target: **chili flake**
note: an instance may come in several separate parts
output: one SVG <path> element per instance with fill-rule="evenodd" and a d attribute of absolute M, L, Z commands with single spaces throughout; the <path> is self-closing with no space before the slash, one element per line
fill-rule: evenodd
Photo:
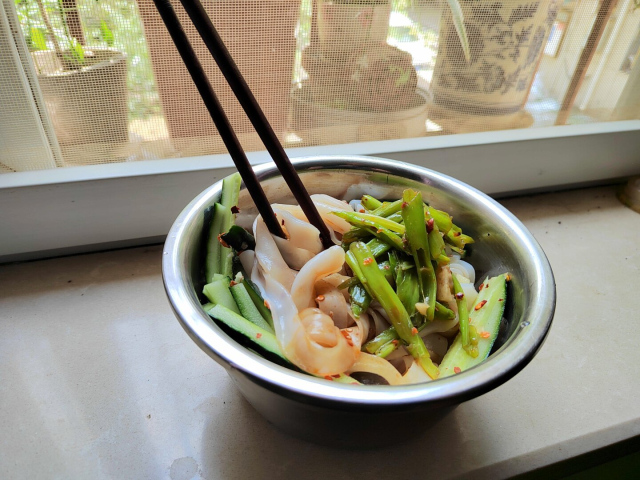
<path fill-rule="evenodd" d="M 406 208 L 408 206 L 408 202 L 403 202 L 401 206 L 402 209 Z"/>
<path fill-rule="evenodd" d="M 240 208 L 237 206 L 232 206 L 231 209 L 230 208 L 232 214 L 236 214 L 240 213 Z"/>
<path fill-rule="evenodd" d="M 511 274 L 508 273 L 505 278 L 506 278 L 506 281 L 511 281 L 512 277 Z"/>
<path fill-rule="evenodd" d="M 327 380 L 333 381 L 333 377 L 329 375 L 326 375 L 323 377 Z"/>
<path fill-rule="evenodd" d="M 477 304 L 474 308 L 476 311 L 480 310 L 487 302 L 487 300 L 482 300 L 481 302 Z"/>
<path fill-rule="evenodd" d="M 393 339 L 391 343 L 395 345 L 399 345 L 397 344 L 399 343 L 397 339 Z"/>
<path fill-rule="evenodd" d="M 381 233 L 384 231 L 381 229 L 377 229 L 376 233 Z"/>
<path fill-rule="evenodd" d="M 454 235 L 452 236 L 457 237 L 461 235 L 461 232 L 457 232 L 457 231 L 452 234 Z"/>
<path fill-rule="evenodd" d="M 369 257 L 368 257 L 364 259 L 363 262 L 364 265 L 368 265 L 374 262 L 373 258 Z"/>
<path fill-rule="evenodd" d="M 359 212 L 360 213 L 365 213 L 365 210 L 364 209 L 360 209 Z"/>
<path fill-rule="evenodd" d="M 257 337 L 258 339 L 262 337 L 262 334 L 261 333 L 257 333 L 256 335 L 256 339 Z"/>
<path fill-rule="evenodd" d="M 479 288 L 479 291 L 483 291 L 481 290 L 485 287 L 484 283 L 482 283 Z"/>
<path fill-rule="evenodd" d="M 456 299 L 460 300 L 465 297 L 463 292 L 459 292 L 455 294 Z"/>
<path fill-rule="evenodd" d="M 505 300 L 504 299 L 501 298 L 497 301 L 501 302 Z"/>
<path fill-rule="evenodd" d="M 457 373 L 461 373 L 461 369 L 460 368 L 456 366 L 455 368 L 454 366 L 454 373 L 459 374 Z"/>
<path fill-rule="evenodd" d="M 479 333 L 480 337 L 485 338 L 485 339 L 490 337 L 490 333 L 486 331 L 483 331 Z"/>
<path fill-rule="evenodd" d="M 316 298 L 316 302 L 321 302 L 325 300 L 325 299 L 324 295 L 318 295 Z"/>
<path fill-rule="evenodd" d="M 267 300 L 264 300 L 264 306 L 268 309 L 270 310 L 270 306 Z"/>
<path fill-rule="evenodd" d="M 345 338 L 349 346 L 353 346 L 353 342 L 349 332 L 345 331 L 346 330 L 341 330 L 340 332 Z"/>
<path fill-rule="evenodd" d="M 413 335 L 417 335 L 418 333 L 418 331 L 416 327 L 413 327 L 411 331 Z"/>
<path fill-rule="evenodd" d="M 238 285 L 236 284 L 238 283 L 233 280 L 231 280 L 229 286 L 232 287 L 236 285 Z"/>
<path fill-rule="evenodd" d="M 431 218 L 427 221 L 426 227 L 427 225 L 427 232 L 430 233 L 434 228 L 434 220 L 435 219 Z"/>

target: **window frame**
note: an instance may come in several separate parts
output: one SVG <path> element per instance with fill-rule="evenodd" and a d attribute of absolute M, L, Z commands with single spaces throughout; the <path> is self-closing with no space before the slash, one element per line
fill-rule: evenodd
<path fill-rule="evenodd" d="M 0 263 L 158 242 L 162 241 L 179 212 L 202 190 L 234 170 L 230 157 L 226 154 L 195 157 L 63 168 L 1 174 L 0 182 Z M 589 182 L 603 182 L 640 173 L 640 120 L 625 121 L 476 133 L 287 149 L 290 157 L 333 155 L 368 155 L 398 160 L 432 169 L 455 177 L 493 196 L 503 196 L 543 189 L 557 189 Z M 247 153 L 253 165 L 271 161 L 266 151 Z"/>

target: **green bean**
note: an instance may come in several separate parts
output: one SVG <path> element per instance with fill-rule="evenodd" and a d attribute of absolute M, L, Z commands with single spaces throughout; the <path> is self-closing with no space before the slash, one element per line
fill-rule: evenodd
<path fill-rule="evenodd" d="M 334 214 L 346 220 L 354 226 L 363 228 L 371 234 L 386 243 L 388 243 L 397 248 L 404 251 L 406 248 L 400 236 L 387 228 L 374 221 L 358 217 L 354 212 L 331 212 Z M 394 228 L 400 227 L 404 230 L 404 226 L 393 222 L 388 222 L 394 224 Z M 386 221 L 386 219 L 381 219 Z"/>
<path fill-rule="evenodd" d="M 363 195 L 361 199 L 361 203 L 364 208 L 369 211 L 372 211 L 382 206 L 382 202 L 373 197 L 369 195 Z"/>
<path fill-rule="evenodd" d="M 405 189 L 403 196 L 403 201 L 402 213 L 406 230 L 406 237 L 415 263 L 418 268 L 418 279 L 421 296 L 428 305 L 427 318 L 430 322 L 434 318 L 437 286 L 434 268 L 431 262 L 426 225 L 424 218 L 423 204 L 421 194 L 410 189 Z"/>
<path fill-rule="evenodd" d="M 383 217 L 388 217 L 393 214 L 401 211 L 402 205 L 402 200 L 398 200 L 393 202 L 385 202 L 378 208 L 371 213 L 378 216 Z"/>
<path fill-rule="evenodd" d="M 361 240 L 371 235 L 371 234 L 367 229 L 360 227 L 352 227 L 351 229 L 343 234 L 342 241 L 343 244 L 347 244 L 357 240 Z"/>
<path fill-rule="evenodd" d="M 372 227 L 377 229 L 384 228 L 392 231 L 396 233 L 403 234 L 405 231 L 405 226 L 392 221 L 386 218 L 371 214 L 354 212 L 340 211 L 333 211 L 332 214 L 345 220 L 355 227 Z"/>
<path fill-rule="evenodd" d="M 388 243 L 376 237 L 371 240 L 367 243 L 367 247 L 371 250 L 374 257 L 376 258 L 390 250 L 393 247 Z"/>
<path fill-rule="evenodd" d="M 420 292 L 417 272 L 414 264 L 405 260 L 399 259 L 397 252 L 394 251 L 389 254 L 390 261 L 393 256 L 395 265 L 394 272 L 397 295 L 411 317 L 416 311 L 415 304 L 420 301 Z"/>
<path fill-rule="evenodd" d="M 393 340 L 385 344 L 377 350 L 374 354 L 382 358 L 385 358 L 390 354 L 397 349 L 399 345 L 399 341 L 397 340 Z"/>
<path fill-rule="evenodd" d="M 359 284 L 360 282 L 358 278 L 354 276 L 345 281 L 338 285 L 337 289 L 342 290 L 348 288 L 350 288 L 355 285 Z"/>
<path fill-rule="evenodd" d="M 402 340 L 406 345 L 409 352 L 418 362 L 428 375 L 432 378 L 437 378 L 439 371 L 431 360 L 427 349 L 422 339 L 419 335 L 402 303 L 381 272 L 371 252 L 363 242 L 354 242 L 350 247 L 349 253 L 353 254 L 357 263 L 360 281 L 372 296 L 379 302 Z M 422 219 L 422 209 L 420 209 L 420 216 Z"/>
<path fill-rule="evenodd" d="M 466 244 L 474 243 L 474 239 L 467 235 L 463 234 L 461 229 L 454 224 L 451 229 L 445 236 L 445 239 L 450 243 L 456 247 L 460 249 L 464 249 Z"/>
<path fill-rule="evenodd" d="M 361 283 L 358 282 L 349 288 L 349 292 L 351 300 L 351 309 L 353 314 L 356 318 L 360 317 L 361 313 L 367 310 L 371 301 L 371 297 L 364 288 Z"/>
<path fill-rule="evenodd" d="M 393 340 L 398 340 L 399 337 L 394 327 L 390 327 L 377 335 L 377 336 L 368 342 L 363 346 L 366 351 L 373 354 L 377 351 L 383 346 Z"/>
<path fill-rule="evenodd" d="M 393 326 L 391 326 L 363 345 L 363 348 L 368 352 L 373 354 L 382 348 L 386 344 L 393 340 L 397 340 L 400 338 Z M 435 319 L 450 320 L 455 317 L 455 313 L 438 302 L 436 303 Z M 429 323 L 423 323 L 418 329 L 419 332 L 426 327 Z"/>
<path fill-rule="evenodd" d="M 425 205 L 425 213 L 433 218 L 440 231 L 445 234 L 450 231 L 453 225 L 452 221 L 452 217 L 447 213 L 443 211 L 438 210 L 430 206 Z"/>
<path fill-rule="evenodd" d="M 427 216 L 427 223 L 428 241 L 430 250 L 431 258 L 439 263 L 449 263 L 449 259 L 446 256 L 444 241 L 439 229 L 433 218 L 434 217 Z"/>
<path fill-rule="evenodd" d="M 454 291 L 458 310 L 460 335 L 463 348 L 467 353 L 473 357 L 478 357 L 478 348 L 470 342 L 469 331 L 469 318 L 466 298 L 464 296 L 464 291 L 461 286 L 455 275 L 452 275 Z"/>
<path fill-rule="evenodd" d="M 383 242 L 389 244 L 399 250 L 407 252 L 407 248 L 403 241 L 401 237 L 389 230 L 384 228 L 374 229 L 376 228 L 369 227 L 369 232 L 374 236 L 379 239 Z M 373 255 L 378 257 L 379 255 Z"/>
<path fill-rule="evenodd" d="M 393 288 L 395 284 L 395 277 L 393 272 L 391 269 L 389 261 L 385 261 L 378 263 L 378 266 L 381 271 L 385 277 L 385 278 Z"/>
<path fill-rule="evenodd" d="M 398 212 L 393 214 L 386 218 L 389 220 L 400 224 L 404 222 L 403 221 L 401 213 Z"/>
<path fill-rule="evenodd" d="M 447 320 L 453 319 L 455 317 L 455 313 L 451 310 L 445 306 L 438 302 L 436 302 L 434 319 L 438 319 Z"/>

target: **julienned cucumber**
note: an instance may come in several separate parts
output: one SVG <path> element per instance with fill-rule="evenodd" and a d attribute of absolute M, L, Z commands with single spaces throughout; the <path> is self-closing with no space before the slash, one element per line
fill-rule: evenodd
<path fill-rule="evenodd" d="M 208 314 L 215 319 L 222 329 L 230 336 L 241 344 L 255 351 L 267 359 L 286 367 L 296 369 L 286 358 L 282 352 L 274 334 L 256 325 L 225 307 L 221 305 L 216 305 L 208 310 Z"/>
<path fill-rule="evenodd" d="M 222 227 L 223 219 L 225 215 L 225 209 L 221 204 L 217 203 L 213 206 L 213 217 L 210 228 L 207 243 L 206 266 L 205 271 L 206 283 L 212 283 L 214 274 L 220 274 L 221 270 L 220 256 L 222 247 L 218 239 L 218 235 L 220 234 Z"/>
<path fill-rule="evenodd" d="M 477 365 L 487 358 L 497 337 L 506 302 L 506 275 L 503 274 L 484 281 L 483 287 L 478 296 L 474 306 L 469 315 L 470 324 L 474 325 L 479 335 L 478 348 L 478 356 L 474 358 L 463 349 L 460 333 L 456 338 L 443 359 L 439 367 L 440 373 L 440 378 L 464 371 Z"/>
<path fill-rule="evenodd" d="M 253 284 L 249 279 L 245 277 L 241 283 L 245 285 L 247 291 L 253 302 L 255 306 L 262 316 L 273 329 L 273 321 L 272 316 L 270 310 L 266 306 L 263 299 L 258 292 L 257 288 Z"/>
<path fill-rule="evenodd" d="M 239 174 L 235 173 L 223 179 L 221 199 L 221 204 L 225 209 L 225 213 L 222 221 L 221 230 L 218 235 L 228 232 L 235 222 L 235 214 L 231 211 L 232 207 L 237 207 L 239 198 L 239 192 L 241 184 L 241 178 Z M 231 248 L 221 246 L 220 253 L 220 268 L 219 273 L 232 277 L 232 273 L 233 253 Z"/>
<path fill-rule="evenodd" d="M 272 333 L 274 333 L 270 325 L 262 316 L 256 307 L 247 290 L 247 289 L 243 283 L 239 283 L 229 288 L 231 293 L 239 309 L 242 316 L 256 325 Z"/>
<path fill-rule="evenodd" d="M 222 277 L 214 280 L 214 281 L 204 286 L 203 291 L 204 295 L 209 299 L 212 304 L 217 305 L 222 305 L 228 309 L 238 314 L 241 313 L 229 289 L 230 280 L 226 277 Z"/>
<path fill-rule="evenodd" d="M 207 243 L 207 249 L 205 275 L 207 283 L 211 283 L 213 279 L 213 274 L 223 274 L 230 277 L 232 276 L 232 263 L 233 259 L 231 249 L 223 247 L 220 243 L 218 237 L 221 234 L 227 232 L 234 223 L 235 216 L 231 211 L 231 207 L 236 206 L 238 202 L 240 184 L 241 180 L 237 173 L 223 179 L 223 184 L 220 203 L 216 203 L 213 208 L 213 217 L 210 228 Z"/>

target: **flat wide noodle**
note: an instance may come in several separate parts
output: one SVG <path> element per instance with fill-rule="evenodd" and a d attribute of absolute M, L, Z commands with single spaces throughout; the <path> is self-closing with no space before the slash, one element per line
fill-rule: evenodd
<path fill-rule="evenodd" d="M 367 372 L 377 374 L 386 380 L 391 385 L 399 385 L 403 384 L 403 379 L 398 370 L 394 367 L 386 360 L 380 357 L 362 352 L 358 359 L 350 368 L 347 372 L 349 374 L 356 372 Z"/>
<path fill-rule="evenodd" d="M 259 215 L 254 222 L 254 234 L 256 241 L 255 255 L 257 260 L 264 275 L 276 281 L 288 290 L 290 290 L 296 275 L 294 271 L 292 271 L 284 260 L 272 236 L 262 218 Z"/>
<path fill-rule="evenodd" d="M 345 254 L 341 247 L 337 246 L 333 246 L 317 255 L 303 266 L 296 278 L 291 287 L 291 294 L 299 311 L 309 307 L 315 307 L 315 295 L 314 286 L 316 281 L 329 275 L 340 271 L 345 261 Z"/>

